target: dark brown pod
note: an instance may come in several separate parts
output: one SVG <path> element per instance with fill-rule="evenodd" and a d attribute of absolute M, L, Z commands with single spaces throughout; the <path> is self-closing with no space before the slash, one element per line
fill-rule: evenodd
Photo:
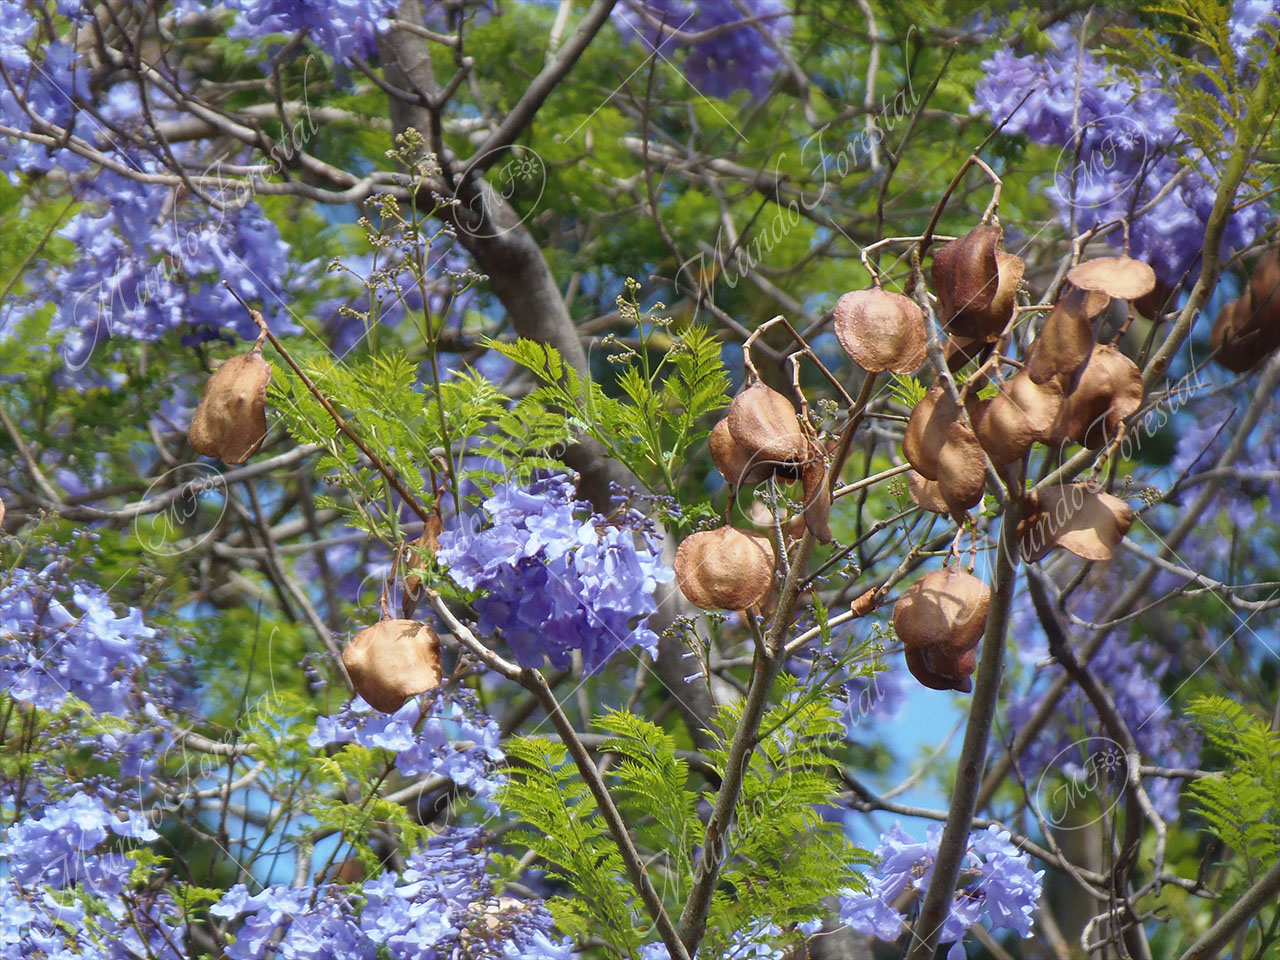
<path fill-rule="evenodd" d="M 1003 235 L 1002 227 L 993 225 L 977 226 L 967 234 L 946 244 L 935 253 L 932 266 L 934 287 L 940 301 L 939 322 L 944 328 L 968 336 L 976 335 L 976 331 L 967 328 L 966 322 L 962 317 L 958 325 L 954 322 L 958 315 L 979 313 L 989 307 L 996 295 L 999 284 L 999 267 L 997 255 Z"/>
<path fill-rule="evenodd" d="M 1123 500 L 1083 483 L 1047 487 L 1034 492 L 1027 497 L 1028 512 L 1018 526 L 1021 551 L 1026 562 L 1035 562 L 1059 546 L 1087 561 L 1108 561 L 1132 524 L 1132 511 Z"/>
<path fill-rule="evenodd" d="M 803 466 L 802 479 L 804 495 L 803 511 L 805 526 L 820 543 L 826 544 L 831 542 L 833 538 L 829 523 L 832 499 L 829 481 L 829 469 L 825 454 L 816 444 L 811 444 L 809 460 Z"/>
<path fill-rule="evenodd" d="M 957 658 L 977 645 L 985 629 L 991 589 L 983 581 L 954 564 L 928 573 L 918 579 L 904 592 L 895 605 L 893 619 L 895 631 L 906 647 L 929 651 L 950 658 Z"/>
<path fill-rule="evenodd" d="M 1035 441 L 1044 439 L 1049 435 L 1062 403 L 1062 387 L 1056 379 L 1042 384 L 1035 384 L 1024 369 L 1001 385 L 999 393 L 989 401 L 973 417 L 974 431 L 984 449 L 996 464 L 1008 464 L 1021 459 Z"/>
<path fill-rule="evenodd" d="M 1099 292 L 1113 299 L 1132 301 L 1151 295 L 1156 288 L 1156 277 L 1153 269 L 1147 263 L 1125 256 L 1094 259 L 1076 264 L 1067 274 L 1067 281 L 1079 289 Z"/>
<path fill-rule="evenodd" d="M 761 483 L 771 475 L 773 469 L 770 463 L 750 463 L 750 454 L 735 442 L 729 430 L 728 417 L 717 422 L 711 432 L 709 439 L 710 451 L 715 464 L 730 485 L 735 487 Z"/>
<path fill-rule="evenodd" d="M 870 373 L 891 372 L 905 374 L 914 371 L 924 362 L 926 354 L 926 328 L 923 314 L 916 303 L 903 295 L 876 289 L 846 293 L 840 297 L 833 310 L 835 332 L 842 347 L 855 364 Z"/>
<path fill-rule="evenodd" d="M 1122 421 L 1138 410 L 1141 405 L 1144 393 L 1141 373 L 1136 364 L 1112 344 L 1096 345 L 1080 372 L 1073 388 L 1064 398 L 1057 418 L 1050 432 L 1051 441 L 1059 443 L 1069 440 L 1091 448 L 1100 447 L 1117 435 Z"/>
<path fill-rule="evenodd" d="M 951 512 L 942 494 L 936 481 L 926 479 L 913 469 L 907 472 L 907 480 L 909 495 L 915 504 L 925 510 L 936 513 L 946 515 Z"/>
<path fill-rule="evenodd" d="M 773 546 L 767 537 L 755 532 L 745 532 L 726 525 L 713 530 L 694 533 L 681 542 L 676 554 L 674 566 L 677 581 L 684 596 L 697 607 L 709 610 L 745 610 L 760 602 L 767 594 L 772 583 L 775 558 Z"/>
<path fill-rule="evenodd" d="M 203 455 L 220 458 L 230 466 L 245 463 L 260 448 L 266 437 L 267 429 L 265 410 L 267 385 L 271 376 L 271 368 L 257 348 L 248 353 L 231 358 L 219 367 L 207 382 L 200 402 L 193 416 L 189 431 L 189 438 L 193 448 Z"/>
<path fill-rule="evenodd" d="M 973 361 L 982 362 L 986 360 L 994 346 L 995 340 L 979 337 L 967 337 L 952 335 L 947 337 L 944 350 L 946 363 L 950 371 L 954 374 Z"/>
<path fill-rule="evenodd" d="M 1094 344 L 1094 321 L 1106 308 L 1111 300 L 1104 294 L 1068 287 L 1049 315 L 1039 336 L 1031 346 L 1027 367 L 1028 374 L 1034 383 L 1041 384 L 1055 377 L 1073 375 L 1087 359 Z"/>
<path fill-rule="evenodd" d="M 1248 290 L 1239 298 L 1227 304 L 1221 311 L 1212 331 L 1211 346 L 1216 350 L 1215 361 L 1233 372 L 1242 373 L 1254 368 L 1280 346 L 1280 259 L 1273 250 L 1259 260 L 1252 273 Z"/>
<path fill-rule="evenodd" d="M 971 676 L 976 668 L 976 651 L 970 651 L 954 661 L 932 657 L 926 651 L 907 648 L 904 653 L 909 672 L 925 687 L 936 690 L 952 690 L 964 693 L 972 692 Z M 935 667 L 941 667 L 940 673 Z"/>
<path fill-rule="evenodd" d="M 949 426 L 946 441 L 937 454 L 937 477 L 938 489 L 954 516 L 959 516 L 982 501 L 985 488 L 986 472 L 986 459 L 982 447 L 974 433 L 963 422 L 955 421 Z"/>
<path fill-rule="evenodd" d="M 413 620 L 386 619 L 357 633 L 343 650 L 342 659 L 355 691 L 374 708 L 385 713 L 393 713 L 402 707 L 407 698 L 427 691 L 439 685 L 442 676 L 439 637 L 430 626 Z"/>
<path fill-rule="evenodd" d="M 928 480 L 937 480 L 938 454 L 947 438 L 947 433 L 951 425 L 958 417 L 958 407 L 942 385 L 936 385 L 929 390 L 913 409 L 905 429 L 902 453 L 915 470 Z"/>
<path fill-rule="evenodd" d="M 801 428 L 794 407 L 786 397 L 758 381 L 739 394 L 730 405 L 726 419 L 730 436 L 745 456 L 748 465 L 763 464 L 793 467 L 807 459 L 808 440 Z"/>
<path fill-rule="evenodd" d="M 1013 316 L 1017 292 L 1025 271 L 1025 263 L 1021 258 L 1001 250 L 996 253 L 998 268 L 998 278 L 996 291 L 990 303 L 983 309 L 961 311 L 951 321 L 950 330 L 979 339 L 994 340 L 1003 333 Z"/>

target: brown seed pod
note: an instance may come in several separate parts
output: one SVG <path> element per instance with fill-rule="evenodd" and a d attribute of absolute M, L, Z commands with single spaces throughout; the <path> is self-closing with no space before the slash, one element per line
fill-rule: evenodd
<path fill-rule="evenodd" d="M 1036 562 L 1056 547 L 1061 547 L 1087 561 L 1108 561 L 1130 527 L 1134 516 L 1125 501 L 1099 490 L 1094 490 L 1084 483 L 1046 487 L 1027 496 L 1028 512 L 1018 526 L 1021 550 L 1026 562 Z"/>
<path fill-rule="evenodd" d="M 1133 301 L 1151 295 L 1156 287 L 1156 277 L 1152 268 L 1146 263 L 1129 257 L 1121 256 L 1094 259 L 1076 264 L 1067 274 L 1067 281 L 1079 289 L 1100 292 L 1113 299 Z"/>
<path fill-rule="evenodd" d="M 1217 352 L 1214 359 L 1221 365 L 1234 372 L 1243 373 L 1257 366 L 1280 345 L 1280 258 L 1272 250 L 1258 261 L 1251 276 L 1249 288 L 1239 299 L 1229 302 L 1221 311 L 1211 334 L 1211 345 Z"/>
<path fill-rule="evenodd" d="M 943 675 L 950 674 L 960 659 L 976 648 L 985 629 L 990 596 L 990 589 L 984 582 L 963 570 L 957 564 L 925 574 L 905 591 L 895 605 L 893 616 L 894 629 L 908 651 L 916 651 L 926 656 L 925 665 L 930 671 Z"/>
<path fill-rule="evenodd" d="M 1034 383 L 1041 384 L 1052 378 L 1073 375 L 1087 359 L 1094 344 L 1094 321 L 1111 302 L 1105 294 L 1068 287 L 1051 312 L 1040 334 L 1031 347 L 1027 365 L 1028 374 Z"/>
<path fill-rule="evenodd" d="M 765 463 L 750 463 L 750 454 L 735 442 L 729 430 L 728 417 L 717 422 L 710 433 L 709 446 L 714 463 L 731 486 L 754 485 L 765 481 L 773 473 L 772 465 Z"/>
<path fill-rule="evenodd" d="M 808 440 L 801 428 L 794 407 L 784 395 L 757 381 L 737 396 L 730 405 L 726 419 L 730 436 L 745 456 L 747 465 L 768 464 L 775 470 L 781 466 L 793 467 L 807 459 Z"/>
<path fill-rule="evenodd" d="M 1001 384 L 999 393 L 982 407 L 972 418 L 974 430 L 980 442 L 993 461 L 1002 465 L 1020 460 L 1035 441 L 1046 439 L 1062 405 L 1062 387 L 1056 379 L 1036 385 L 1025 369 Z"/>
<path fill-rule="evenodd" d="M 816 444 L 811 444 L 809 460 L 805 463 L 802 474 L 804 496 L 803 507 L 804 522 L 807 528 L 820 543 L 826 544 L 831 542 L 833 538 L 829 523 L 832 498 L 829 483 L 829 470 L 825 454 Z"/>
<path fill-rule="evenodd" d="M 954 516 L 959 516 L 982 501 L 986 477 L 986 459 L 982 447 L 974 433 L 963 423 L 955 420 L 948 429 L 946 441 L 937 454 L 937 477 L 938 489 Z"/>
<path fill-rule="evenodd" d="M 938 319 L 943 327 L 968 336 L 975 335 L 962 318 L 957 326 L 954 322 L 957 315 L 978 313 L 987 309 L 996 295 L 999 284 L 999 267 L 997 255 L 1003 235 L 1002 227 L 993 225 L 977 226 L 967 234 L 946 244 L 933 255 L 932 276 L 940 304 Z"/>
<path fill-rule="evenodd" d="M 955 660 L 931 656 L 928 652 L 908 648 L 904 652 L 908 669 L 921 684 L 928 688 L 938 690 L 952 690 L 965 693 L 972 692 L 972 682 L 970 678 L 976 667 L 976 651 L 970 651 Z"/>
<path fill-rule="evenodd" d="M 926 328 L 923 314 L 916 303 L 902 295 L 877 289 L 845 293 L 840 297 L 833 310 L 834 326 L 837 337 L 846 354 L 861 368 L 871 373 L 890 372 L 905 374 L 914 371 L 924 362 L 926 354 Z"/>
<path fill-rule="evenodd" d="M 913 409 L 905 429 L 903 444 L 903 455 L 916 471 L 928 480 L 936 480 L 938 454 L 947 438 L 947 433 L 951 425 L 958 418 L 958 408 L 943 386 L 939 384 L 931 388 Z"/>
<path fill-rule="evenodd" d="M 1050 431 L 1050 442 L 1059 443 L 1069 440 L 1091 448 L 1100 447 L 1117 434 L 1123 420 L 1138 410 L 1141 405 L 1144 393 L 1141 372 L 1134 362 L 1113 345 L 1101 344 L 1094 347 L 1089 359 L 1080 371 L 1074 387 L 1064 398 L 1057 417 Z"/>
<path fill-rule="evenodd" d="M 999 250 L 996 254 L 998 269 L 998 279 L 995 295 L 985 308 L 978 310 L 962 310 L 950 321 L 949 328 L 954 334 L 960 334 L 980 340 L 993 341 L 1003 333 L 1013 316 L 1017 291 L 1025 271 L 1025 262 L 1015 255 Z"/>
<path fill-rule="evenodd" d="M 945 515 L 951 512 L 943 497 L 936 481 L 926 479 L 913 469 L 907 472 L 908 491 L 913 502 L 924 510 Z"/>
<path fill-rule="evenodd" d="M 945 351 L 945 359 L 948 367 L 952 373 L 956 373 L 972 361 L 982 362 L 986 360 L 994 345 L 995 341 L 980 337 L 967 337 L 951 335 L 946 338 Z"/>
<path fill-rule="evenodd" d="M 218 457 L 230 465 L 243 464 L 260 448 L 266 437 L 267 427 L 265 412 L 266 388 L 271 376 L 271 367 L 263 358 L 260 350 L 255 348 L 248 353 L 231 358 L 219 367 L 207 382 L 200 402 L 193 416 L 189 431 L 189 439 L 194 449 L 207 456 Z"/>
<path fill-rule="evenodd" d="M 772 583 L 775 558 L 773 547 L 767 536 L 754 532 L 745 532 L 726 525 L 713 530 L 695 533 L 682 541 L 677 551 L 674 563 L 676 578 L 682 592 L 689 601 L 703 609 L 744 610 L 756 604 L 766 596 Z"/>
<path fill-rule="evenodd" d="M 357 633 L 343 650 L 342 659 L 356 693 L 377 710 L 392 714 L 401 707 L 406 699 L 438 686 L 442 678 L 439 637 L 430 626 L 413 620 L 384 619 L 378 623 Z"/>

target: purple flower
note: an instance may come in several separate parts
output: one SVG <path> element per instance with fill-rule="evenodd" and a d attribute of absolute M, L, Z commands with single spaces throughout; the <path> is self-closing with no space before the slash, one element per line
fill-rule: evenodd
<path fill-rule="evenodd" d="M 939 937 L 939 943 L 960 942 L 970 927 L 984 920 L 988 930 L 1008 929 L 1023 937 L 1029 937 L 1034 913 L 1042 888 L 1043 871 L 1032 872 L 1029 857 L 1013 846 L 1009 834 L 993 826 L 984 831 L 970 834 L 960 873 L 960 882 Z M 908 885 L 922 893 L 928 888 L 942 833 L 942 825 L 930 826 L 925 842 L 915 841 L 896 823 L 882 838 L 876 853 L 880 861 L 867 878 L 867 891 L 850 892 L 840 898 L 840 920 L 857 931 L 892 943 L 903 931 L 904 916 L 893 908 L 893 902 Z"/>
<path fill-rule="evenodd" d="M 490 525 L 476 532 L 453 528 L 441 534 L 439 557 L 456 583 L 469 590 L 484 591 L 474 603 L 481 632 L 502 634 L 522 666 L 538 667 L 546 657 L 557 667 L 568 667 L 570 650 L 580 650 L 588 670 L 596 670 L 623 648 L 656 649 L 657 637 L 645 624 L 657 607 L 654 592 L 658 583 L 670 581 L 674 573 L 661 563 L 659 548 L 643 533 L 636 534 L 628 525 L 611 525 L 572 498 L 572 483 L 567 477 L 555 477 L 527 487 L 503 486 L 482 503 Z"/>
<path fill-rule="evenodd" d="M 751 15 L 744 14 L 732 0 L 623 0 L 612 13 L 624 35 L 641 38 L 648 48 L 668 60 L 682 49 L 686 52 L 680 64 L 691 85 L 704 95 L 726 98 L 736 89 L 746 89 L 754 98 L 764 97 L 785 63 L 773 44 L 784 45 L 792 32 L 792 20 L 782 0 L 758 0 L 745 6 Z M 693 34 L 693 42 L 684 39 Z"/>

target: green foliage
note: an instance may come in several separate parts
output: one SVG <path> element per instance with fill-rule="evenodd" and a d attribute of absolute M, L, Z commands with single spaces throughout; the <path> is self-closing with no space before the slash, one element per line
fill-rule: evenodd
<path fill-rule="evenodd" d="M 1142 69 L 1154 69 L 1178 105 L 1177 124 L 1209 162 L 1219 169 L 1233 147 L 1254 150 L 1256 143 L 1240 143 L 1224 132 L 1244 133 L 1246 126 L 1256 126 L 1274 111 L 1271 102 L 1261 102 L 1255 93 L 1267 74 L 1272 87 L 1280 73 L 1280 62 L 1272 55 L 1258 69 L 1259 75 L 1239 69 L 1246 54 L 1232 42 L 1230 27 L 1232 0 L 1163 0 L 1142 10 L 1157 26 L 1119 29 L 1123 43 L 1116 51 L 1123 61 L 1119 73 L 1132 81 Z M 1252 42 L 1274 50 L 1280 37 L 1275 25 L 1266 25 Z M 1265 178 L 1265 172 L 1256 164 L 1250 179 L 1259 187 Z"/>
<path fill-rule="evenodd" d="M 895 400 L 910 411 L 925 397 L 926 389 L 914 376 L 892 374 L 891 378 L 890 389 Z"/>
<path fill-rule="evenodd" d="M 1222 841 L 1233 852 L 1232 868 L 1240 872 L 1235 882 L 1225 891 L 1227 896 L 1237 895 L 1280 854 L 1280 733 L 1271 730 L 1268 723 L 1250 714 L 1243 706 L 1223 697 L 1206 696 L 1193 699 L 1188 710 L 1204 731 L 1208 746 L 1218 752 L 1226 763 L 1222 775 L 1198 778 L 1188 788 L 1198 811 L 1207 821 L 1207 830 Z"/>
<path fill-rule="evenodd" d="M 764 717 L 758 746 L 751 756 L 731 828 L 721 840 L 724 866 L 710 907 L 707 938 L 698 955 L 713 958 L 729 956 L 733 934 L 773 924 L 783 930 L 778 947 L 800 943 L 794 925 L 822 915 L 821 899 L 858 884 L 854 866 L 869 861 L 867 854 L 848 843 L 838 825 L 825 822 L 819 811 L 836 793 L 828 747 L 843 741 L 844 725 L 826 695 L 790 679 L 780 682 L 780 701 Z M 644 940 L 647 927 L 635 897 L 618 898 L 617 889 L 632 889 L 596 803 L 561 744 L 540 738 L 522 738 L 507 746 L 513 769 L 501 799 L 504 806 L 532 829 L 516 831 L 509 839 L 534 851 L 579 897 L 550 901 L 560 928 L 573 936 L 593 935 L 606 941 L 616 954 L 627 957 Z M 617 758 L 605 774 L 612 794 L 670 914 L 679 914 L 697 869 L 706 829 L 697 812 L 701 795 L 690 786 L 689 762 L 677 754 L 674 737 L 650 721 L 626 711 L 611 711 L 592 723 L 608 735 L 599 749 Z M 722 707 L 716 721 L 720 746 L 707 752 L 707 759 L 722 779 L 730 740 L 741 720 L 741 703 Z"/>
<path fill-rule="evenodd" d="M 542 384 L 519 405 L 535 407 L 538 417 L 554 410 L 564 410 L 570 424 L 592 436 L 649 487 L 675 496 L 691 453 L 709 434 L 708 415 L 726 406 L 728 380 L 720 356 L 720 343 L 708 330 L 695 324 L 677 332 L 665 318 L 642 314 L 634 297 L 638 285 L 629 280 L 627 289 L 632 299 L 618 298 L 618 307 L 624 318 L 634 319 L 641 342 L 638 350 L 606 338 L 606 343 L 619 349 L 608 360 L 620 366 L 617 382 L 623 397 L 614 397 L 593 380 L 586 380 L 551 347 L 523 337 L 511 345 L 489 340 L 488 345 L 538 377 Z M 526 421 L 535 419 L 524 410 Z"/>
<path fill-rule="evenodd" d="M 598 936 L 619 956 L 632 956 L 640 943 L 642 925 L 634 901 L 634 894 L 622 860 L 594 801 L 562 745 L 540 737 L 514 738 L 506 745 L 512 772 L 499 800 L 531 829 L 519 829 L 508 836 L 511 841 L 533 851 L 548 864 L 550 874 L 563 881 L 578 894 L 578 898 L 552 897 L 547 904 L 561 930 L 573 937 Z"/>

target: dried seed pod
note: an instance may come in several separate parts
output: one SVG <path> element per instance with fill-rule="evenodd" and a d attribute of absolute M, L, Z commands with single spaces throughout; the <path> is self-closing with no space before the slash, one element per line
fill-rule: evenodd
<path fill-rule="evenodd" d="M 776 471 L 778 467 L 795 467 L 807 458 L 808 440 L 801 428 L 794 407 L 784 395 L 757 381 L 737 396 L 730 405 L 726 419 L 730 436 L 745 456 L 747 465 L 767 464 Z"/>
<path fill-rule="evenodd" d="M 1133 516 L 1129 506 L 1123 500 L 1083 483 L 1052 486 L 1033 492 L 1027 499 L 1028 511 L 1018 528 L 1021 550 L 1027 562 L 1036 562 L 1056 547 L 1061 547 L 1085 560 L 1106 561 L 1111 559 L 1114 551 L 1130 528 Z"/>
<path fill-rule="evenodd" d="M 744 485 L 752 486 L 765 480 L 774 472 L 771 464 L 750 462 L 750 454 L 735 442 L 729 430 L 728 417 L 717 422 L 711 432 L 709 439 L 710 451 L 715 464 L 730 485 L 736 487 Z"/>
<path fill-rule="evenodd" d="M 937 477 L 938 489 L 954 516 L 959 516 L 982 501 L 986 477 L 986 458 L 982 447 L 974 433 L 962 422 L 954 421 L 948 429 L 946 441 L 937 454 Z"/>
<path fill-rule="evenodd" d="M 1027 365 L 1028 376 L 1038 385 L 1052 378 L 1073 375 L 1087 359 L 1094 344 L 1094 321 L 1111 302 L 1105 294 L 1069 287 L 1053 308 L 1039 336 L 1032 345 Z"/>
<path fill-rule="evenodd" d="M 999 284 L 999 265 L 997 255 L 1003 235 L 1002 227 L 993 225 L 977 226 L 967 234 L 946 244 L 933 255 L 932 278 L 940 302 L 939 321 L 944 327 L 971 337 L 976 332 L 967 328 L 964 319 L 957 326 L 954 322 L 958 315 L 964 313 L 973 314 L 986 310 L 995 298 Z"/>
<path fill-rule="evenodd" d="M 1156 287 L 1156 277 L 1153 269 L 1147 263 L 1125 256 L 1094 259 L 1076 264 L 1067 274 L 1067 281 L 1079 289 L 1100 292 L 1113 299 L 1134 301 L 1152 294 Z"/>
<path fill-rule="evenodd" d="M 255 348 L 248 353 L 231 358 L 219 367 L 207 382 L 200 402 L 193 416 L 189 431 L 189 439 L 194 449 L 207 456 L 218 457 L 230 465 L 243 464 L 260 448 L 266 437 L 267 429 L 265 410 L 266 388 L 271 376 L 271 367 L 263 358 L 260 350 Z"/>
<path fill-rule="evenodd" d="M 1233 372 L 1242 373 L 1254 368 L 1280 345 L 1280 259 L 1273 250 L 1259 260 L 1252 273 L 1248 290 L 1239 299 L 1229 302 L 1221 311 L 1211 334 L 1211 346 L 1216 350 L 1215 361 Z"/>
<path fill-rule="evenodd" d="M 905 429 L 903 444 L 903 454 L 917 472 L 927 479 L 936 481 L 938 454 L 947 438 L 947 433 L 951 425 L 958 418 L 958 407 L 942 385 L 936 385 L 929 390 L 913 409 Z"/>
<path fill-rule="evenodd" d="M 1050 442 L 1060 443 L 1069 440 L 1091 448 L 1100 447 L 1117 434 L 1123 420 L 1134 413 L 1141 405 L 1144 393 L 1141 372 L 1134 362 L 1111 344 L 1099 344 L 1093 349 L 1089 359 L 1079 373 L 1076 384 L 1064 398 L 1057 417 L 1050 431 Z"/>
<path fill-rule="evenodd" d="M 998 278 L 996 291 L 989 305 L 981 310 L 963 311 L 956 316 L 950 325 L 952 330 L 980 338 L 995 339 L 1003 333 L 1013 316 L 1017 292 L 1025 271 L 1025 262 L 1015 255 L 997 250 Z"/>
<path fill-rule="evenodd" d="M 945 515 L 951 512 L 943 497 L 936 481 L 926 479 L 913 469 L 907 472 L 908 491 L 913 502 L 924 510 Z"/>
<path fill-rule="evenodd" d="M 805 463 L 802 474 L 804 496 L 803 507 L 804 522 L 807 528 L 820 543 L 830 543 L 833 537 L 829 524 L 829 520 L 832 498 L 829 483 L 829 469 L 825 454 L 816 444 L 811 444 L 809 460 Z"/>
<path fill-rule="evenodd" d="M 915 654 L 924 672 L 953 682 L 936 689 L 961 689 L 952 684 L 967 678 L 976 663 L 974 652 L 985 629 L 991 591 L 983 581 L 955 565 L 925 574 L 906 590 L 895 605 L 893 616 L 894 627 L 909 655 Z M 933 686 L 915 669 L 912 674 L 929 686 Z M 968 672 L 962 669 L 967 658 Z"/>
<path fill-rule="evenodd" d="M 965 693 L 973 691 L 971 677 L 976 667 L 976 652 L 971 651 L 954 661 L 938 659 L 921 650 L 906 649 L 904 653 L 908 669 L 921 684 L 928 688 L 938 690 L 952 690 Z M 939 673 L 934 667 L 942 667 Z"/>
<path fill-rule="evenodd" d="M 683 594 L 690 602 L 703 609 L 744 610 L 756 604 L 766 596 L 772 583 L 775 558 L 773 547 L 767 536 L 754 532 L 745 532 L 726 525 L 713 530 L 695 533 L 683 541 L 677 550 L 674 565 L 677 581 Z"/>
<path fill-rule="evenodd" d="M 996 341 L 982 337 L 966 337 L 953 335 L 947 337 L 945 347 L 945 358 L 948 368 L 952 373 L 956 373 L 972 361 L 982 362 L 986 360 Z"/>
<path fill-rule="evenodd" d="M 1048 437 L 1062 404 L 1062 387 L 1056 379 L 1036 385 L 1025 369 L 1000 385 L 1000 392 L 972 416 L 974 430 L 983 448 L 997 464 L 1008 464 L 1021 459 L 1035 441 Z"/>
<path fill-rule="evenodd" d="M 845 293 L 840 297 L 833 310 L 834 326 L 837 337 L 846 354 L 860 367 L 870 373 L 891 372 L 905 374 L 914 371 L 924 362 L 926 354 L 926 328 L 923 314 L 916 303 L 902 295 L 877 289 Z"/>
<path fill-rule="evenodd" d="M 342 659 L 356 693 L 377 710 L 392 714 L 401 707 L 406 699 L 438 686 L 442 678 L 439 637 L 430 626 L 413 620 L 384 619 L 378 623 L 357 633 L 343 650 Z"/>

